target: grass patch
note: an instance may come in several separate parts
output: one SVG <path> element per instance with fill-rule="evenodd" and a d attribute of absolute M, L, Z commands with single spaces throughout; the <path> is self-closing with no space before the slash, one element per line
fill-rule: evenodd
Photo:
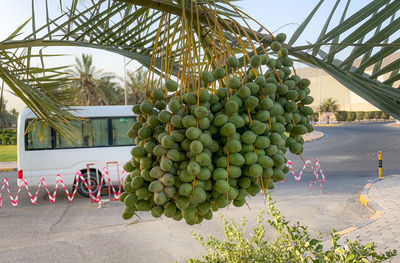
<path fill-rule="evenodd" d="M 15 145 L 5 145 L 7 146 L 0 145 L 0 162 L 16 162 L 17 160 L 17 146 Z"/>

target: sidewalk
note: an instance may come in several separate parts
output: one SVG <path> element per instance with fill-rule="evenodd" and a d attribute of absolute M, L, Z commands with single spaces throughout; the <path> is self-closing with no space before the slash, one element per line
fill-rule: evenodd
<path fill-rule="evenodd" d="M 320 139 L 321 138 L 324 136 L 324 133 L 319 131 L 314 131 L 310 133 L 307 133 L 307 134 L 303 136 L 304 141 L 307 142 L 308 142 Z"/>
<path fill-rule="evenodd" d="M 343 123 L 331 123 L 329 124 L 323 123 L 319 124 L 314 124 L 314 127 L 335 127 L 342 126 L 345 124 Z"/>
<path fill-rule="evenodd" d="M 17 169 L 17 162 L 0 162 L 0 172 L 16 171 Z"/>
<path fill-rule="evenodd" d="M 391 127 L 400 128 L 400 123 L 394 122 L 392 123 L 390 123 L 385 126 L 387 126 Z"/>
<path fill-rule="evenodd" d="M 378 251 L 382 252 L 389 249 L 397 249 L 399 254 L 400 254 L 400 175 L 394 175 L 392 176 L 388 176 L 372 185 L 368 194 L 369 199 L 378 204 L 383 210 L 383 216 L 381 211 L 379 211 L 371 218 L 372 222 L 349 233 L 343 235 L 343 240 L 348 239 L 352 240 L 356 239 L 360 240 L 363 244 L 374 242 L 377 244 Z M 398 256 L 387 262 L 400 262 L 400 255 Z M 375 221 L 373 221 L 374 218 L 379 218 Z"/>

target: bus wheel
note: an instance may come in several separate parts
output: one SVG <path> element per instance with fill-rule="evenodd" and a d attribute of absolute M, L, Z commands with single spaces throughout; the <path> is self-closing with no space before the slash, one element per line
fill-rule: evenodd
<path fill-rule="evenodd" d="M 96 198 L 99 190 L 99 184 L 98 179 L 99 181 L 101 176 L 100 174 L 96 175 L 96 170 L 90 170 L 90 185 L 92 193 Z M 81 195 L 88 198 L 90 197 L 90 193 L 84 182 L 80 179 L 77 188 L 77 190 L 79 193 Z M 88 179 L 87 172 L 85 169 L 84 171 L 82 171 L 83 178 L 85 179 L 87 184 L 89 185 Z"/>

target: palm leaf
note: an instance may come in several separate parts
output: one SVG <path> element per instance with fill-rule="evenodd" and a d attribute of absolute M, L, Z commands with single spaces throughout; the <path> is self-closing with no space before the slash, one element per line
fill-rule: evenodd
<path fill-rule="evenodd" d="M 293 45 L 297 40 L 309 23 L 312 18 L 324 1 L 325 0 L 320 0 L 313 10 L 311 12 L 307 17 L 297 29 L 292 36 L 288 42 L 288 45 Z"/>
<path fill-rule="evenodd" d="M 181 37 L 193 39 L 194 43 L 192 47 L 188 47 L 183 51 L 194 55 L 196 61 L 207 59 L 209 64 L 215 66 L 221 61 L 212 56 L 214 50 L 222 52 L 219 45 L 225 41 L 232 47 L 233 52 L 241 53 L 244 51 L 262 53 L 263 49 L 252 49 L 253 44 L 261 42 L 267 48 L 273 39 L 269 33 L 253 31 L 245 26 L 247 19 L 252 19 L 232 5 L 233 1 L 221 0 L 216 1 L 199 0 L 182 5 L 182 1 L 136 0 L 105 0 L 88 2 L 86 7 L 76 0 L 72 0 L 69 10 L 60 4 L 63 11 L 62 15 L 46 14 L 46 24 L 42 25 L 35 24 L 40 19 L 35 19 L 34 32 L 24 39 L 14 40 L 15 36 L 0 43 L 0 51 L 7 52 L 18 48 L 76 46 L 106 50 L 140 62 L 144 67 L 151 68 L 158 74 L 162 74 L 167 64 L 171 70 L 168 74 L 178 75 L 181 70 L 179 60 L 181 53 L 179 45 Z M 389 41 L 396 37 L 400 22 L 396 16 L 399 7 L 398 1 L 382 0 L 373 0 L 358 11 L 346 18 L 352 0 L 348 0 L 342 13 L 338 12 L 340 0 L 337 0 L 314 44 L 296 48 L 296 42 L 311 23 L 312 19 L 325 1 L 320 0 L 289 40 L 288 48 L 290 55 L 303 62 L 323 69 L 347 87 L 377 107 L 400 119 L 400 108 L 398 104 L 398 92 L 388 85 L 398 80 L 397 62 L 379 69 L 381 61 L 399 49 L 399 40 Z M 156 43 L 172 43 L 173 51 L 170 61 L 164 62 L 165 51 L 161 48 L 156 49 L 154 45 Z M 17 90 L 23 78 L 17 74 L 14 79 L 8 74 L 12 70 L 5 68 L 2 76 L 7 77 Z M 189 23 L 194 6 L 200 10 L 200 16 Z M 157 27 L 161 23 L 165 23 L 168 16 L 172 30 Z M 382 74 L 390 74 L 389 78 L 382 83 L 375 79 Z M 372 75 L 365 74 L 364 70 L 371 66 L 378 68 Z M 354 47 L 350 55 L 344 59 L 338 59 L 348 52 L 348 47 Z M 340 22 L 335 26 L 330 25 L 339 14 Z M 182 29 L 193 29 L 188 35 L 181 35 Z M 324 57 L 320 55 L 326 46 L 331 47 Z M 358 67 L 353 64 L 360 59 L 362 64 Z M 36 82 L 42 82 L 46 79 L 36 77 Z M 246 57 L 241 57 L 241 63 L 247 63 Z M 26 64 L 19 66 L 18 71 L 26 68 Z M 197 46 L 201 44 L 201 52 L 197 52 Z M 389 17 L 391 18 L 391 24 L 385 24 Z M 25 81 L 25 85 L 31 85 L 30 81 Z M 186 21 L 181 20 L 184 13 Z M 38 74 L 38 69 L 31 74 Z M 28 87 L 20 86 L 21 90 Z M 376 47 L 382 47 L 377 52 Z M 156 59 L 152 63 L 152 56 Z M 198 27 L 200 34 L 196 33 Z M 56 81 L 50 82 L 55 85 Z"/>
<path fill-rule="evenodd" d="M 399 90 L 390 86 L 399 79 L 398 73 L 400 66 L 399 58 L 381 68 L 382 62 L 397 51 L 400 47 L 400 39 L 398 35 L 400 27 L 400 18 L 398 14 L 400 7 L 400 1 L 380 0 L 373 0 L 353 14 L 346 18 L 347 11 L 352 0 L 348 0 L 342 14 L 337 12 L 337 5 L 334 6 L 316 42 L 307 46 L 287 47 L 291 55 L 321 68 L 345 86 L 378 108 L 400 120 L 400 95 Z M 327 25 L 336 14 L 341 17 L 339 23 L 326 32 Z M 382 82 L 376 79 L 386 74 L 391 76 Z M 372 75 L 364 72 L 370 67 L 374 68 Z M 322 51 L 326 46 L 330 47 L 328 52 Z M 310 15 L 315 16 L 314 8 Z M 309 15 L 305 21 L 310 21 Z M 353 48 L 349 54 L 349 47 Z M 316 7 L 319 7 L 319 2 Z"/>

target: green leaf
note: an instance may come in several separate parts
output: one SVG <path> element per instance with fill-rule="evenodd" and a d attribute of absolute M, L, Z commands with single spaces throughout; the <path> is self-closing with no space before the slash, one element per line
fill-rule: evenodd
<path fill-rule="evenodd" d="M 312 239 L 310 242 L 310 245 L 313 246 L 318 243 L 320 242 L 320 241 L 316 239 Z"/>
<path fill-rule="evenodd" d="M 317 5 L 316 5 L 312 11 L 302 23 L 296 30 L 289 41 L 288 40 L 288 45 L 293 45 L 302 33 L 309 23 L 312 18 L 319 8 L 324 1 L 325 0 L 320 0 Z"/>
<path fill-rule="evenodd" d="M 396 74 L 398 75 L 392 76 L 388 79 L 383 82 L 384 84 L 388 84 L 390 85 L 399 80 L 400 80 L 400 74 Z"/>
<path fill-rule="evenodd" d="M 379 108 L 386 113 L 396 118 L 400 118 L 400 109 L 399 104 L 394 101 L 389 97 L 387 97 L 375 88 L 379 88 L 379 85 L 374 86 L 369 83 L 369 86 L 365 86 L 365 82 L 360 82 L 359 79 L 350 73 L 344 71 L 334 66 L 324 62 L 318 59 L 314 59 L 314 62 L 318 64 L 322 68 L 342 84 L 358 95 L 362 97 L 373 105 Z"/>
<path fill-rule="evenodd" d="M 322 43 L 322 39 L 323 39 L 326 33 L 328 27 L 332 18 L 332 17 L 336 10 L 341 0 L 337 0 L 328 17 L 325 23 L 315 44 L 317 45 L 321 43 Z M 320 48 L 320 46 L 316 46 L 316 49 L 315 47 L 312 54 L 313 56 L 317 55 L 318 52 Z"/>
<path fill-rule="evenodd" d="M 400 17 L 393 22 L 393 23 L 388 25 L 383 29 L 366 41 L 367 44 L 379 43 L 389 37 L 400 29 Z M 343 61 L 342 66 L 355 58 L 356 58 L 368 51 L 371 48 L 368 46 L 362 46 L 357 48 L 347 59 Z"/>
<path fill-rule="evenodd" d="M 395 52 L 399 49 L 398 45 L 400 44 L 400 37 L 395 40 L 389 45 L 385 47 L 381 47 L 383 48 L 380 50 L 369 58 L 369 59 L 364 62 L 360 64 L 359 68 L 364 70 L 366 68 L 369 66 L 370 66 Z"/>
<path fill-rule="evenodd" d="M 335 45 L 338 43 L 340 35 L 338 33 L 334 38 L 332 42 L 333 45 L 331 46 L 329 50 L 329 54 L 327 58 L 327 61 L 331 63 L 333 61 L 335 53 Z M 345 7 L 340 20 L 339 24 L 342 24 L 345 19 L 351 0 L 348 0 Z"/>
<path fill-rule="evenodd" d="M 388 65 L 383 68 L 372 75 L 371 76 L 372 79 L 377 78 L 379 76 L 392 71 L 400 68 L 400 59 L 397 59 Z"/>
<path fill-rule="evenodd" d="M 370 3 L 362 8 L 351 16 L 342 22 L 336 27 L 334 28 L 326 34 L 323 41 L 327 42 L 333 39 L 337 36 L 345 32 L 352 27 L 362 21 L 369 16 L 376 10 L 388 3 L 391 0 L 375 0 Z"/>
<path fill-rule="evenodd" d="M 387 5 L 387 6 L 379 12 L 377 12 L 364 22 L 362 25 L 355 29 L 348 36 L 342 40 L 342 43 L 351 43 L 355 42 L 360 39 L 362 39 L 370 32 L 375 28 L 379 27 L 383 22 L 393 15 L 393 11 L 394 12 L 400 8 L 400 4 L 399 0 Z M 342 50 L 344 46 L 336 48 L 336 52 L 338 52 Z M 378 43 L 380 42 L 376 42 L 374 43 Z"/>
<path fill-rule="evenodd" d="M 12 33 L 4 40 L 2 41 L 6 41 L 11 40 L 19 34 L 20 32 L 32 18 L 30 18 L 27 20 L 21 25 Z"/>
<path fill-rule="evenodd" d="M 365 245 L 363 249 L 370 249 L 368 248 L 372 247 L 372 243 L 369 243 Z"/>

